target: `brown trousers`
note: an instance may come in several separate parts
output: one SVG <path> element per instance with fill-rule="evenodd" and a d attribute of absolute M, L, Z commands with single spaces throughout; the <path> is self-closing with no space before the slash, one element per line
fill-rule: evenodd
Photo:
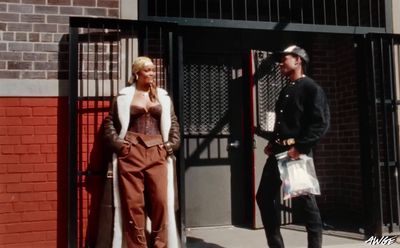
<path fill-rule="evenodd" d="M 152 230 L 149 247 L 159 248 L 163 247 L 167 247 L 167 171 L 166 158 L 167 154 L 165 149 L 162 145 L 162 140 L 161 135 L 147 135 L 130 132 L 128 132 L 125 138 L 130 144 L 129 153 L 118 158 L 119 178 L 121 197 L 121 201 L 124 224 L 124 234 L 128 248 L 148 248 L 147 243 L 145 230 L 146 222 L 146 216 L 150 217 L 152 224 Z"/>

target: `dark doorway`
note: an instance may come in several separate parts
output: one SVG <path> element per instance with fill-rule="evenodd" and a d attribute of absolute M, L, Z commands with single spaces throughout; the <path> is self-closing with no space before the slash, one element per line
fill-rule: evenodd
<path fill-rule="evenodd" d="M 250 163 L 246 159 L 245 116 L 247 104 L 243 104 L 246 97 L 246 78 L 243 74 L 246 62 L 240 53 L 206 53 L 186 53 L 184 57 L 184 147 L 186 171 L 185 177 L 186 221 L 188 227 L 201 226 L 240 225 L 247 225 L 250 221 L 251 212 L 249 207 L 251 202 L 250 187 Z"/>

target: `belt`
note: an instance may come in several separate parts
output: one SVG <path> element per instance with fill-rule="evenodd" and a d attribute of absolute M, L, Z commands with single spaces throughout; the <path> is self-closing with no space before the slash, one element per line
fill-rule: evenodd
<path fill-rule="evenodd" d="M 124 139 L 135 145 L 141 141 L 142 141 L 144 145 L 148 148 L 152 147 L 156 145 L 160 145 L 163 144 L 162 136 L 160 135 L 149 135 L 128 131 Z"/>
<path fill-rule="evenodd" d="M 290 146 L 295 144 L 296 143 L 294 138 L 288 138 L 290 139 L 285 139 L 283 140 L 279 139 L 275 140 L 276 143 L 283 146 Z"/>

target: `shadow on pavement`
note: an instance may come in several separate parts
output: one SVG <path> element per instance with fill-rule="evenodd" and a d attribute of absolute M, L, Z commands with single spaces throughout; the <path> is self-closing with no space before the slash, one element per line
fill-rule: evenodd
<path fill-rule="evenodd" d="M 219 245 L 205 242 L 203 239 L 191 237 L 187 237 L 187 247 L 190 248 L 224 248 L 224 247 Z"/>

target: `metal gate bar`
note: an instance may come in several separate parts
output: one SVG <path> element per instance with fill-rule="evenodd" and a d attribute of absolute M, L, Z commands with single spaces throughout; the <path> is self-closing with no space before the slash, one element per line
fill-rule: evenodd
<path fill-rule="evenodd" d="M 197 0 L 145 0 L 139 2 L 146 2 L 148 16 L 189 18 L 198 18 L 224 20 L 263 21 L 274 22 L 282 22 L 308 24 L 316 24 L 342 26 L 385 27 L 386 23 L 385 17 L 386 5 L 390 5 L 390 1 L 384 0 L 324 0 L 320 1 L 310 0 L 287 0 L 283 1 L 279 0 L 269 0 L 265 1 L 257 0 L 249 0 L 245 1 L 235 0 L 221 0 L 215 1 L 205 0 L 201 1 Z"/>
<path fill-rule="evenodd" d="M 366 196 L 366 206 L 370 206 L 367 212 L 367 217 L 371 217 L 369 223 L 367 230 L 368 234 L 376 234 L 380 235 L 400 233 L 399 225 L 400 223 L 400 199 L 399 179 L 398 175 L 399 169 L 399 127 L 398 110 L 397 105 L 399 97 L 397 90 L 399 86 L 398 78 L 399 68 L 394 65 L 399 64 L 399 54 L 394 52 L 400 43 L 400 36 L 392 35 L 385 35 L 369 34 L 364 39 L 364 51 L 365 61 L 369 61 L 366 69 L 367 83 L 362 94 L 366 99 L 360 107 L 369 111 L 361 111 L 361 129 L 363 138 L 362 143 L 362 160 L 366 187 L 364 189 Z"/>

